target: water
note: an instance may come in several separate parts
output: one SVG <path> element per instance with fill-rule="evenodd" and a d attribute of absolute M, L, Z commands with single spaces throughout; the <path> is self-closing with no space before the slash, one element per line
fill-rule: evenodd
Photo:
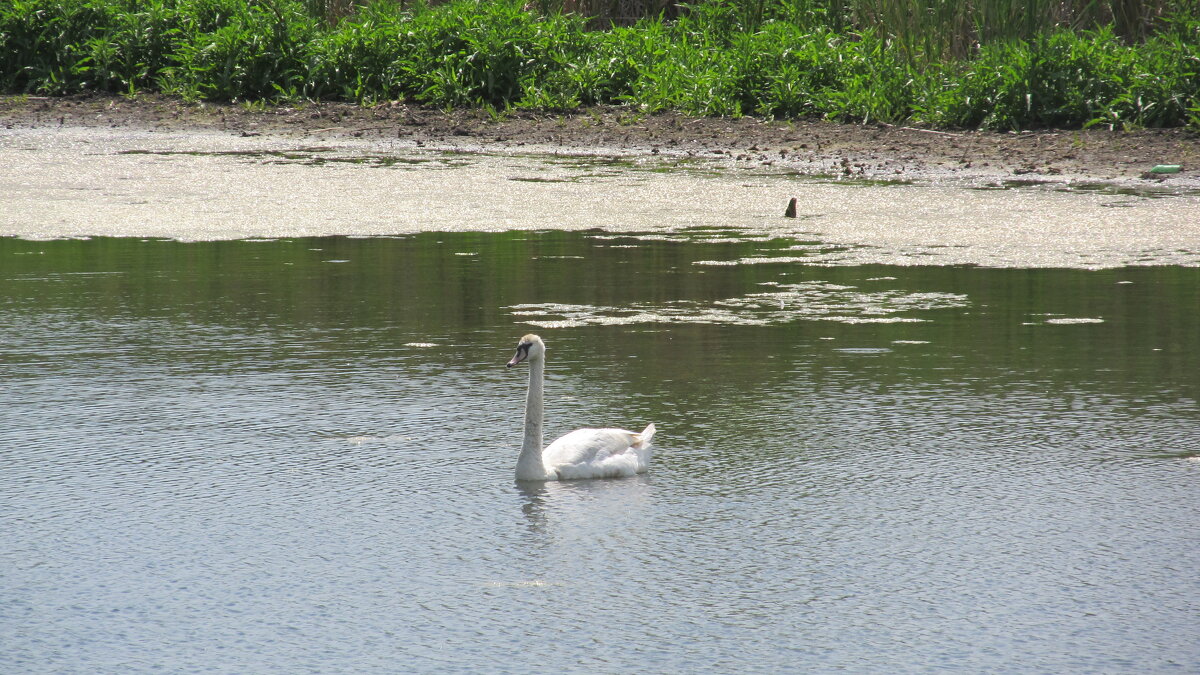
<path fill-rule="evenodd" d="M 35 241 L 0 239 L 0 519 L 0 671 L 8 673 L 258 672 L 1195 672 L 1200 666 L 1195 630 L 1200 556 L 1200 268 L 1155 267 L 1096 270 L 804 265 L 805 242 L 701 229 L 654 237 L 584 232 L 433 233 L 394 238 L 333 238 L 195 243 L 130 239 Z M 548 342 L 547 436 L 585 425 L 659 426 L 652 472 L 626 480 L 518 485 L 512 478 L 520 437 L 525 373 L 503 368 L 519 336 L 536 329 Z"/>

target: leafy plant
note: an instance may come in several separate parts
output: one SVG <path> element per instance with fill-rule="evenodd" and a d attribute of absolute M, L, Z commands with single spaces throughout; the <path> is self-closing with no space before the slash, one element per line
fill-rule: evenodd
<path fill-rule="evenodd" d="M 1007 129 L 1050 127 L 1200 125 L 1200 22 L 1192 0 L 760 0 L 697 0 L 682 5 L 679 18 L 670 21 L 655 13 L 630 26 L 593 30 L 609 3 L 505 0 L 454 0 L 436 5 L 414 0 L 9 0 L 0 4 L 0 90 L 11 93 L 63 94 L 91 89 L 129 94 L 144 89 L 175 93 L 186 98 L 251 101 L 337 99 L 363 103 L 401 99 L 448 107 L 476 106 L 499 115 L 516 107 L 558 111 L 594 104 L 624 104 L 643 111 L 671 109 L 699 115 L 819 116 L 842 121 L 914 121 L 943 126 Z"/>

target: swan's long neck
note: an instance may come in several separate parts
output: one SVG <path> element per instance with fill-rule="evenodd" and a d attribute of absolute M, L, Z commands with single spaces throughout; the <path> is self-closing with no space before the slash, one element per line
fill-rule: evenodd
<path fill-rule="evenodd" d="M 543 440 L 542 424 L 543 420 L 544 358 L 538 357 L 529 359 L 529 384 L 525 411 L 524 432 L 524 439 L 518 460 L 516 473 L 519 480 L 541 480 L 546 478 L 546 471 L 542 460 Z"/>

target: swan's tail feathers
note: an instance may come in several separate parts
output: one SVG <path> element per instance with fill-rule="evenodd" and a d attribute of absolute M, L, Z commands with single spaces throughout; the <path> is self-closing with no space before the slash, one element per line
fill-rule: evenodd
<path fill-rule="evenodd" d="M 656 426 L 651 422 L 642 432 L 636 435 L 635 446 L 642 447 L 649 445 L 656 431 Z"/>
<path fill-rule="evenodd" d="M 651 423 L 640 433 L 634 435 L 634 442 L 632 446 L 633 452 L 637 462 L 636 473 L 642 473 L 648 470 L 650 462 L 654 449 L 651 443 L 656 431 L 655 425 Z"/>

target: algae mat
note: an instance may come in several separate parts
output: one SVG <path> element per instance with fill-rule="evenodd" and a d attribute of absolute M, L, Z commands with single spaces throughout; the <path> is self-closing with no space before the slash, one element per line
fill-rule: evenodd
<path fill-rule="evenodd" d="M 337 235 L 376 236 L 427 231 L 575 230 L 598 229 L 625 232 L 668 232 L 697 227 L 733 228 L 748 235 L 798 237 L 818 243 L 786 254 L 800 262 L 819 264 L 895 264 L 1102 268 L 1136 265 L 1200 265 L 1200 194 L 1079 183 L 1015 184 L 894 183 L 821 179 L 767 167 L 736 170 L 696 160 L 651 157 L 423 152 L 366 142 L 308 146 L 280 137 L 237 137 L 211 132 L 165 133 L 69 128 L 10 130 L 0 138 L 0 235 L 28 238 L 123 236 L 205 240 Z M 798 219 L 781 217 L 790 196 L 799 199 Z"/>

